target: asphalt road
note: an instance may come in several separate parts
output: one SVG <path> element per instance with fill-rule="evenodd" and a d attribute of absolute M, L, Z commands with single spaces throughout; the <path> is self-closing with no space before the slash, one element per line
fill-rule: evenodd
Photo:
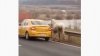
<path fill-rule="evenodd" d="M 47 42 L 43 40 L 39 39 L 30 40 L 26 40 L 21 38 L 19 40 L 19 56 L 81 56 L 81 48 L 79 48 L 67 45 L 57 43 L 49 41 Z"/>

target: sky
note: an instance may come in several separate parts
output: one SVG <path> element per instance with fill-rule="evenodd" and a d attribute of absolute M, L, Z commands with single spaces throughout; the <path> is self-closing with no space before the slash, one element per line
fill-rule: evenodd
<path fill-rule="evenodd" d="M 80 5 L 81 1 L 80 3 L 81 0 L 19 0 L 19 3 L 22 5 Z"/>

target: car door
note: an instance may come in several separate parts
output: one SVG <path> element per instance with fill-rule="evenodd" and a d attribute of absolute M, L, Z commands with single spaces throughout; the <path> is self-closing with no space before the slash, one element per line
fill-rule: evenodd
<path fill-rule="evenodd" d="M 20 36 L 23 36 L 23 27 L 24 23 L 23 21 L 19 27 L 19 32 Z"/>
<path fill-rule="evenodd" d="M 26 21 L 24 22 L 23 23 L 21 28 L 22 36 L 25 36 L 26 31 L 27 31 L 28 22 Z"/>
<path fill-rule="evenodd" d="M 19 24 L 19 29 L 18 27 L 19 30 L 18 31 L 20 32 L 18 33 L 20 37 L 21 35 L 21 24 Z"/>
<path fill-rule="evenodd" d="M 26 23 L 24 20 L 21 24 L 21 26 L 19 26 L 19 33 L 22 37 L 23 36 L 25 35 L 26 27 L 25 29 Z"/>

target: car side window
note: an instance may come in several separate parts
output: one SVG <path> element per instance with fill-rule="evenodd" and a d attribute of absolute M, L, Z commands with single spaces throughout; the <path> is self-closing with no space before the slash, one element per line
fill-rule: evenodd
<path fill-rule="evenodd" d="M 28 22 L 24 22 L 24 26 L 27 26 L 28 24 Z"/>
<path fill-rule="evenodd" d="M 21 23 L 21 26 L 27 26 L 28 24 L 28 23 L 24 21 L 24 22 Z"/>

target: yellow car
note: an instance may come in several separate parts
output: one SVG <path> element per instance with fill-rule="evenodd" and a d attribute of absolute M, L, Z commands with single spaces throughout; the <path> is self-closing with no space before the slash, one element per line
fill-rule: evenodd
<path fill-rule="evenodd" d="M 19 37 L 25 37 L 26 39 L 33 38 L 45 38 L 46 41 L 48 41 L 51 36 L 51 27 L 47 24 L 46 24 L 44 20 L 40 20 L 32 19 L 27 19 L 23 20 L 21 24 L 19 26 Z"/>

